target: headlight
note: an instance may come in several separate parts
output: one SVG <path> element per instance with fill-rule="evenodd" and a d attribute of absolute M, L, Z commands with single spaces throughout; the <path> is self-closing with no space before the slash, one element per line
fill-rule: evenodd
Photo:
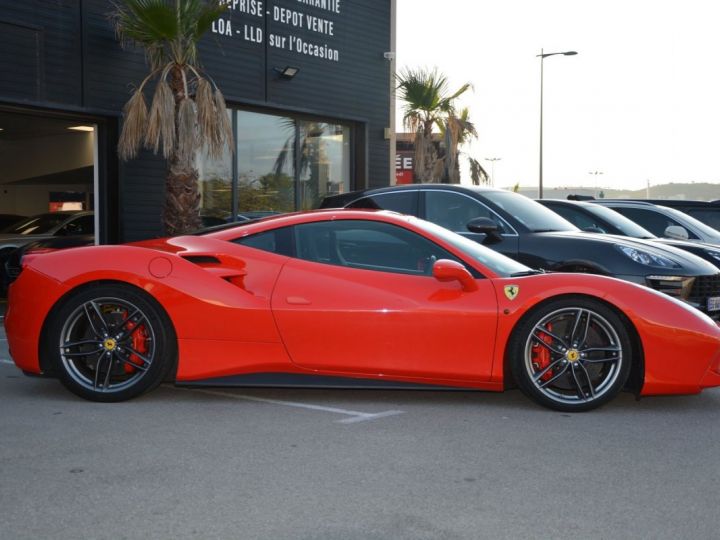
<path fill-rule="evenodd" d="M 720 262 L 720 251 L 707 250 L 707 253 L 714 259 L 719 262 Z"/>
<path fill-rule="evenodd" d="M 650 253 L 628 246 L 614 246 L 631 259 L 636 262 L 642 265 L 665 268 L 680 268 L 680 265 L 668 258 Z"/>

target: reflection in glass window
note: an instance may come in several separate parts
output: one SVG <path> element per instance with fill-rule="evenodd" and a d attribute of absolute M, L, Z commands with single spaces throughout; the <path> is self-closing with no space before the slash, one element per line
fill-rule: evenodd
<path fill-rule="evenodd" d="M 309 261 L 348 267 L 358 269 L 417 275 L 431 275 L 433 263 L 439 259 L 459 260 L 441 247 L 413 232 L 391 224 L 371 221 L 349 220 L 333 220 L 333 221 L 309 223 L 296 226 L 296 256 Z"/>
<path fill-rule="evenodd" d="M 425 192 L 425 219 L 455 232 L 468 233 L 467 224 L 472 218 L 483 217 L 490 219 L 497 224 L 501 233 L 510 233 L 509 229 L 497 215 L 480 202 L 464 195 L 452 192 L 438 190 Z"/>
<path fill-rule="evenodd" d="M 218 157 L 210 156 L 206 149 L 199 151 L 196 157 L 196 163 L 199 176 L 199 185 L 201 197 L 201 216 L 203 220 L 203 224 L 207 226 L 216 225 L 224 222 L 230 218 L 232 210 L 232 157 L 230 149 L 226 146 L 223 150 L 222 155 Z"/>
<path fill-rule="evenodd" d="M 393 193 L 383 193 L 363 198 L 348 205 L 347 208 L 363 208 L 382 209 L 389 210 L 408 215 L 417 215 L 419 191 L 402 191 Z"/>
<path fill-rule="evenodd" d="M 236 239 L 234 242 L 238 244 L 278 254 L 290 256 L 293 254 L 292 235 L 292 228 L 286 227 L 285 228 L 275 229 Z"/>
<path fill-rule="evenodd" d="M 350 128 L 339 124 L 331 124 L 319 122 L 298 121 L 300 141 L 299 186 L 298 209 L 304 210 L 317 208 L 324 197 L 349 191 L 350 187 Z"/>
<path fill-rule="evenodd" d="M 238 117 L 236 138 L 237 142 L 238 177 L 238 214 L 253 211 L 268 211 L 285 212 L 295 210 L 293 172 L 295 132 L 295 121 L 291 118 L 245 111 L 238 111 Z"/>
<path fill-rule="evenodd" d="M 201 194 L 201 213 L 206 225 L 218 224 L 210 220 L 235 221 L 257 217 L 259 212 L 266 213 L 286 212 L 316 208 L 325 196 L 350 191 L 350 126 L 247 111 L 233 110 L 235 130 L 235 155 L 228 149 L 219 157 L 208 156 L 206 151 L 198 153 L 197 160 Z M 237 211 L 233 216 L 233 205 Z"/>

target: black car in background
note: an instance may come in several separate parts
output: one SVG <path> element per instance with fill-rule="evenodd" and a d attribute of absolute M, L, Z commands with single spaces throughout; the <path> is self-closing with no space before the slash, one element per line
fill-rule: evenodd
<path fill-rule="evenodd" d="M 22 216 L 14 214 L 0 214 L 0 231 L 26 218 L 26 216 Z"/>
<path fill-rule="evenodd" d="M 4 296 L 10 283 L 16 279 L 20 272 L 21 268 L 22 259 L 26 254 L 39 253 L 45 253 L 58 250 L 92 245 L 96 242 L 94 234 L 81 235 L 52 237 L 27 243 L 11 251 L 4 261 L 0 265 L 0 296 Z"/>
<path fill-rule="evenodd" d="M 0 231 L 0 297 L 5 295 L 9 278 L 6 274 L 5 264 L 15 250 L 24 246 L 35 242 L 57 238 L 61 239 L 58 243 L 63 244 L 62 239 L 77 236 L 94 236 L 94 215 L 92 211 L 58 211 L 28 217 Z"/>
<path fill-rule="evenodd" d="M 534 268 L 550 271 L 581 272 L 603 274 L 644 285 L 685 301 L 720 320 L 720 273 L 716 267 L 694 255 L 671 247 L 630 238 L 595 234 L 582 231 L 547 208 L 524 196 L 513 192 L 491 188 L 440 184 L 418 184 L 365 190 L 328 197 L 321 204 L 322 209 L 335 207 L 385 209 L 416 216 L 438 224 Z"/>
<path fill-rule="evenodd" d="M 603 206 L 580 201 L 575 201 L 556 199 L 542 199 L 537 202 L 550 209 L 584 231 L 610 234 L 630 237 L 647 240 L 685 250 L 704 259 L 720 268 L 720 245 L 684 241 L 667 238 L 659 238 L 649 231 L 615 211 Z"/>

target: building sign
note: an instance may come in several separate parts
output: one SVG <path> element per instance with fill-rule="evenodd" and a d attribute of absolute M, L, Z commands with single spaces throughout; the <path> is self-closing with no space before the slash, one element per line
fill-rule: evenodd
<path fill-rule="evenodd" d="M 339 62 L 341 55 L 336 39 L 338 31 L 336 24 L 343 14 L 344 0 L 277 0 L 268 2 L 263 0 L 220 0 L 228 5 L 228 11 L 212 23 L 211 32 L 226 38 L 258 44 L 268 43 L 269 47 L 288 51 L 302 57 L 312 57 L 331 62 Z M 266 19 L 272 22 L 272 30 L 265 36 Z"/>
<path fill-rule="evenodd" d="M 413 163 L 414 153 L 411 151 L 399 151 L 396 155 L 395 170 L 396 168 L 396 184 L 412 184 L 414 179 L 413 168 Z"/>

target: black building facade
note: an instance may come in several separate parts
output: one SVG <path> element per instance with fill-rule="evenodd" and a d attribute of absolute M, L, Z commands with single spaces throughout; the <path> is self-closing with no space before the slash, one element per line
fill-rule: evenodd
<path fill-rule="evenodd" d="M 232 118 L 236 141 L 234 151 L 217 160 L 198 155 L 203 215 L 214 220 L 234 220 L 255 211 L 283 211 L 312 208 L 325 194 L 390 183 L 391 67 L 393 0 L 227 0 L 228 8 L 200 45 L 200 60 L 206 73 L 214 79 L 225 95 Z M 0 213 L 38 214 L 71 199 L 81 208 L 95 208 L 100 242 L 132 241 L 162 234 L 160 216 L 164 193 L 165 161 L 147 151 L 130 162 L 118 162 L 116 151 L 122 108 L 134 87 L 149 73 L 142 50 L 120 46 L 109 18 L 113 5 L 107 0 L 0 0 L 0 169 L 7 171 L 0 179 Z M 289 66 L 298 70 L 291 79 L 280 72 Z"/>

